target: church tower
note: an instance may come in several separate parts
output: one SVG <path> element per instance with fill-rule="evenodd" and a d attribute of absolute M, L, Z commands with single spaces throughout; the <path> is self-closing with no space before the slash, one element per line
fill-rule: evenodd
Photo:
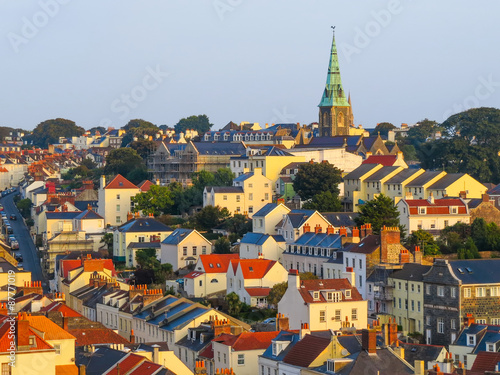
<path fill-rule="evenodd" d="M 333 37 L 329 64 L 327 78 L 325 87 L 321 101 L 319 105 L 319 136 L 349 135 L 349 129 L 353 124 L 353 117 L 349 94 L 349 100 L 347 100 L 342 86 L 336 46 L 335 41 L 335 33 L 333 33 Z"/>

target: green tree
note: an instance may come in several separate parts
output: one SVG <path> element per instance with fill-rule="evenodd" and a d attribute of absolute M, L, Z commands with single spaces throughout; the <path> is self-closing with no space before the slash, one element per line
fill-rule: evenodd
<path fill-rule="evenodd" d="M 463 247 L 459 248 L 457 254 L 458 252 L 458 259 L 480 259 L 481 257 L 477 248 L 472 238 L 468 238 Z"/>
<path fill-rule="evenodd" d="M 304 273 L 300 273 L 299 276 L 300 280 L 314 280 L 318 279 L 318 276 L 311 272 L 302 272 Z"/>
<path fill-rule="evenodd" d="M 444 130 L 439 126 L 437 122 L 427 119 L 420 121 L 414 126 L 409 129 L 407 135 L 408 139 L 412 145 L 417 146 L 427 141 L 428 138 L 433 137 L 436 132 Z"/>
<path fill-rule="evenodd" d="M 342 205 L 338 196 L 334 196 L 334 194 L 330 191 L 323 191 L 313 196 L 312 200 L 304 203 L 303 206 L 304 209 L 309 209 L 316 210 L 320 212 L 336 212 L 341 211 Z"/>
<path fill-rule="evenodd" d="M 101 126 L 96 126 L 98 127 L 93 127 L 89 129 L 90 133 L 93 135 L 95 135 L 97 131 L 102 135 L 106 133 L 107 132 L 106 128 L 105 128 Z"/>
<path fill-rule="evenodd" d="M 378 234 L 383 226 L 393 227 L 400 226 L 399 217 L 399 212 L 395 206 L 391 198 L 380 193 L 375 199 L 371 200 L 360 206 L 360 210 L 359 215 L 355 219 L 356 224 L 359 226 L 370 223 L 375 234 Z"/>
<path fill-rule="evenodd" d="M 280 282 L 282 283 L 275 284 L 271 289 L 268 296 L 267 300 L 269 304 L 273 306 L 277 306 L 280 301 L 285 293 L 288 287 L 288 282 Z"/>
<path fill-rule="evenodd" d="M 228 306 L 228 312 L 231 316 L 236 317 L 238 316 L 241 310 L 242 306 L 242 302 L 240 301 L 239 296 L 234 292 L 232 292 L 227 295 L 226 296 L 226 302 Z"/>
<path fill-rule="evenodd" d="M 221 223 L 228 218 L 230 214 L 226 208 L 222 208 L 218 206 L 207 206 L 200 210 L 194 217 L 194 223 L 196 228 L 202 230 L 210 230 Z"/>
<path fill-rule="evenodd" d="M 213 187 L 214 186 L 232 186 L 233 182 L 233 180 L 235 177 L 234 173 L 232 172 L 230 168 L 220 168 L 214 175 Z"/>
<path fill-rule="evenodd" d="M 396 129 L 396 126 L 391 123 L 387 122 L 383 122 L 378 124 L 377 124 L 376 128 L 373 131 L 371 135 L 373 135 L 375 136 L 379 134 L 382 136 L 387 137 L 390 130 Z"/>
<path fill-rule="evenodd" d="M 126 132 L 125 136 L 122 139 L 122 147 L 126 147 L 133 141 L 134 137 L 140 138 L 144 139 L 144 135 L 152 136 L 156 134 L 159 130 L 157 126 L 150 122 L 140 119 L 135 119 L 129 121 L 123 128 Z"/>
<path fill-rule="evenodd" d="M 214 253 L 219 254 L 229 254 L 230 252 L 231 244 L 227 238 L 225 237 L 220 237 L 215 241 L 214 248 Z"/>
<path fill-rule="evenodd" d="M 47 148 L 51 144 L 59 143 L 59 137 L 64 137 L 69 138 L 73 136 L 79 136 L 85 133 L 85 129 L 76 125 L 73 121 L 60 118 L 47 120 L 37 125 L 33 131 L 29 138 L 33 143 L 36 146 L 43 148 Z"/>
<path fill-rule="evenodd" d="M 237 238 L 241 238 L 248 232 L 252 232 L 252 220 L 247 218 L 245 215 L 239 214 L 235 214 L 234 216 L 227 218 L 224 222 L 224 227 L 229 233 L 233 233 L 237 235 Z"/>
<path fill-rule="evenodd" d="M 169 188 L 165 186 L 151 185 L 150 189 L 146 192 L 139 193 L 132 197 L 132 202 L 134 202 L 134 206 L 133 211 L 135 212 L 142 211 L 147 214 L 153 214 L 154 216 L 158 216 L 161 214 L 165 214 L 170 213 L 173 203 L 172 194 Z"/>
<path fill-rule="evenodd" d="M 138 269 L 148 271 L 147 274 L 153 277 L 150 282 L 145 282 L 148 284 L 153 283 L 160 284 L 164 284 L 167 279 L 172 275 L 173 268 L 171 264 L 167 263 L 162 264 L 157 258 L 156 249 L 152 248 L 146 248 L 137 250 L 136 255 L 136 261 L 138 265 Z"/>
<path fill-rule="evenodd" d="M 93 169 L 97 168 L 97 164 L 90 159 L 88 158 L 83 158 L 83 159 L 80 164 L 81 166 L 85 167 L 89 170 L 93 170 Z"/>
<path fill-rule="evenodd" d="M 129 143 L 129 147 L 137 151 L 137 152 L 141 157 L 144 160 L 146 160 L 148 156 L 156 150 L 156 144 L 154 141 L 147 139 L 138 139 L 137 141 L 133 141 Z"/>
<path fill-rule="evenodd" d="M 293 182 L 293 187 L 295 191 L 303 200 L 307 200 L 322 192 L 330 191 L 334 197 L 338 197 L 340 191 L 338 186 L 341 181 L 341 177 L 342 171 L 326 161 L 321 163 L 309 163 L 300 165 L 298 172 Z"/>
<path fill-rule="evenodd" d="M 106 165 L 103 172 L 107 175 L 120 174 L 126 177 L 132 171 L 137 168 L 144 168 L 143 159 L 138 155 L 136 151 L 130 148 L 119 148 L 111 151 L 106 158 Z"/>
<path fill-rule="evenodd" d="M 22 199 L 17 202 L 16 205 L 22 216 L 26 219 L 31 217 L 31 212 L 32 202 L 30 199 L 26 198 L 27 199 Z"/>
<path fill-rule="evenodd" d="M 109 254 L 112 255 L 113 244 L 114 238 L 113 233 L 105 233 L 99 242 L 105 244 L 107 247 Z"/>
<path fill-rule="evenodd" d="M 199 134 L 209 131 L 213 124 L 210 123 L 208 116 L 204 115 L 200 115 L 196 116 L 194 115 L 187 118 L 182 118 L 174 127 L 177 134 L 182 132 L 185 133 L 187 129 L 197 130 Z"/>
<path fill-rule="evenodd" d="M 488 226 L 486 222 L 483 218 L 476 218 L 471 225 L 471 237 L 475 244 L 477 248 L 483 251 L 488 250 L 489 244 L 489 233 Z"/>
<path fill-rule="evenodd" d="M 429 232 L 422 230 L 416 230 L 410 235 L 408 240 L 408 244 L 414 246 L 420 246 L 421 250 L 424 251 L 424 255 L 435 255 L 440 254 L 439 247 L 434 238 Z"/>

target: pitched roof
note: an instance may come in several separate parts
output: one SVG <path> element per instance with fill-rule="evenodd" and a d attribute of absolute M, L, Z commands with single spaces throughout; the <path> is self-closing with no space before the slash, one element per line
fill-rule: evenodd
<path fill-rule="evenodd" d="M 82 315 L 70 308 L 65 304 L 60 302 L 53 302 L 48 305 L 41 308 L 40 311 L 43 312 L 48 312 L 57 311 L 61 312 L 64 317 L 82 317 Z"/>
<path fill-rule="evenodd" d="M 360 178 L 374 169 L 378 167 L 378 164 L 362 164 L 344 177 L 344 180 L 356 180 Z"/>
<path fill-rule="evenodd" d="M 420 169 L 408 168 L 409 169 L 404 169 L 400 172 L 395 175 L 385 182 L 385 184 L 399 184 L 410 178 L 415 174 L 420 171 Z"/>
<path fill-rule="evenodd" d="M 86 220 L 99 219 L 103 219 L 103 217 L 99 215 L 99 214 L 92 210 L 85 210 L 74 217 L 74 219 L 79 220 Z"/>
<path fill-rule="evenodd" d="M 488 352 L 484 351 L 478 353 L 473 363 L 471 370 L 473 372 L 478 372 L 483 373 L 487 371 L 495 371 L 496 366 L 500 361 L 500 352 Z"/>
<path fill-rule="evenodd" d="M 240 268 L 242 272 L 244 279 L 262 279 L 272 268 L 277 262 L 273 260 L 261 259 L 241 259 L 237 260 L 232 260 L 232 262 L 238 262 Z"/>
<path fill-rule="evenodd" d="M 212 341 L 232 347 L 233 351 L 257 350 L 260 349 L 264 350 L 268 348 L 274 338 L 278 335 L 279 331 L 274 331 L 272 332 L 244 332 L 236 336 L 227 334 L 222 334 Z"/>
<path fill-rule="evenodd" d="M 440 174 L 443 172 L 439 171 L 425 171 L 425 172 L 418 176 L 407 184 L 407 187 L 420 187 L 424 185 L 430 181 L 435 178 Z"/>
<path fill-rule="evenodd" d="M 69 329 L 68 332 L 76 338 L 75 346 L 83 346 L 99 344 L 127 344 L 130 342 L 124 338 L 110 329 L 106 328 L 84 328 L 80 329 Z"/>
<path fill-rule="evenodd" d="M 441 199 L 435 199 L 433 203 L 426 199 L 408 199 L 404 200 L 409 207 L 409 215 L 415 215 L 419 214 L 418 209 L 420 207 L 426 207 L 425 215 L 445 215 L 450 214 L 450 207 L 458 207 L 457 214 L 467 214 L 467 206 L 465 202 L 460 199 L 456 198 L 443 198 Z"/>
<path fill-rule="evenodd" d="M 169 232 L 173 229 L 151 217 L 140 217 L 131 220 L 117 228 L 121 232 Z"/>
<path fill-rule="evenodd" d="M 205 273 L 226 273 L 230 263 L 232 259 L 239 259 L 239 254 L 212 254 L 200 255 L 199 258 L 203 266 Z"/>
<path fill-rule="evenodd" d="M 138 184 L 137 187 L 142 191 L 140 192 L 145 192 L 149 191 L 150 187 L 155 184 L 154 183 L 148 180 L 145 180 Z"/>
<path fill-rule="evenodd" d="M 423 265 L 415 263 L 408 263 L 403 265 L 403 268 L 399 270 L 395 270 L 391 275 L 391 278 L 402 279 L 400 280 L 419 281 L 423 281 L 423 274 L 430 270 L 431 266 Z"/>
<path fill-rule="evenodd" d="M 344 250 L 353 253 L 366 254 L 370 254 L 377 250 L 380 246 L 380 236 L 371 234 L 365 237 L 358 243 L 353 243 L 347 246 Z"/>
<path fill-rule="evenodd" d="M 176 245 L 183 241 L 185 239 L 195 231 L 196 230 L 192 229 L 177 228 L 167 237 L 162 241 L 162 243 L 167 244 L 172 244 Z"/>
<path fill-rule="evenodd" d="M 395 171 L 402 167 L 396 166 L 384 166 L 374 173 L 368 177 L 367 177 L 365 181 L 379 181 Z"/>
<path fill-rule="evenodd" d="M 326 303 L 328 302 L 323 293 L 319 293 L 319 298 L 314 300 L 312 292 L 316 291 L 323 292 L 351 290 L 351 298 L 346 298 L 344 293 L 342 293 L 341 301 L 363 301 L 362 297 L 357 288 L 353 287 L 347 279 L 343 278 L 344 279 L 328 279 L 306 280 L 301 280 L 299 292 L 306 303 Z"/>
<path fill-rule="evenodd" d="M 381 164 L 385 166 L 393 166 L 394 164 L 397 160 L 397 155 L 372 155 L 362 162 L 362 164 Z"/>
<path fill-rule="evenodd" d="M 500 259 L 475 259 L 473 260 L 450 260 L 449 263 L 456 277 L 460 279 L 463 284 L 485 284 L 490 283 L 494 284 L 499 282 L 498 270 L 500 269 Z"/>
<path fill-rule="evenodd" d="M 438 345 L 412 344 L 400 341 L 399 345 L 404 348 L 404 358 L 408 363 L 413 364 L 415 360 L 423 360 L 426 362 L 432 361 L 436 361 L 441 353 L 445 347 Z"/>
<path fill-rule="evenodd" d="M 436 190 L 440 190 L 445 189 L 462 177 L 465 176 L 465 173 L 448 173 L 430 186 L 428 189 Z"/>
<path fill-rule="evenodd" d="M 271 288 L 265 287 L 249 287 L 245 288 L 246 292 L 252 297 L 266 297 L 269 295 Z"/>
<path fill-rule="evenodd" d="M 61 219 L 71 220 L 81 214 L 82 213 L 77 211 L 75 212 L 45 212 L 47 220 L 63 220 Z"/>
<path fill-rule="evenodd" d="M 29 321 L 30 327 L 35 329 L 44 333 L 44 339 L 47 340 L 75 339 L 75 337 L 44 316 L 39 316 L 29 315 L 25 318 Z"/>
<path fill-rule="evenodd" d="M 290 220 L 291 223 L 294 228 L 299 228 L 317 211 L 311 210 L 291 210 L 293 211 L 288 212 L 287 216 Z"/>
<path fill-rule="evenodd" d="M 105 186 L 105 189 L 138 189 L 138 187 L 134 184 L 121 175 L 119 174 L 117 175 L 116 175 L 114 179 Z"/>
<path fill-rule="evenodd" d="M 254 219 L 256 217 L 264 217 L 274 210 L 274 209 L 278 207 L 279 206 L 275 203 L 268 203 L 265 205 L 258 211 L 253 215 Z"/>
<path fill-rule="evenodd" d="M 309 367 L 310 364 L 327 348 L 331 341 L 330 339 L 312 335 L 306 334 L 302 339 L 294 345 L 287 355 L 283 358 L 283 362 L 292 365 L 300 367 Z"/>
<path fill-rule="evenodd" d="M 329 222 L 335 227 L 342 227 L 340 226 L 348 227 L 352 227 L 356 226 L 354 219 L 359 216 L 359 212 L 327 212 L 322 214 L 327 220 Z"/>

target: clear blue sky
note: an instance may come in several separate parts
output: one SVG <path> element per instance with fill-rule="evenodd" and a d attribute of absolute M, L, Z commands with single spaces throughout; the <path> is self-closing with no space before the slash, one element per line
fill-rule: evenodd
<path fill-rule="evenodd" d="M 356 124 L 372 127 L 378 122 L 389 121 L 399 126 L 403 122 L 412 123 L 426 117 L 440 121 L 448 115 L 473 106 L 500 106 L 500 22 L 500 3 L 491 1 L 411 0 L 370 1 L 298 0 L 204 0 L 200 1 L 162 0 L 133 1 L 127 0 L 50 0 L 30 1 L 0 0 L 0 125 L 32 129 L 43 120 L 59 117 L 71 119 L 84 128 L 100 125 L 123 126 L 132 118 L 142 118 L 157 124 L 174 125 L 180 118 L 195 114 L 207 114 L 217 130 L 229 121 L 310 123 L 317 120 L 318 105 L 325 82 L 331 41 L 331 25 L 336 25 L 336 37 L 344 90 L 351 93 Z"/>

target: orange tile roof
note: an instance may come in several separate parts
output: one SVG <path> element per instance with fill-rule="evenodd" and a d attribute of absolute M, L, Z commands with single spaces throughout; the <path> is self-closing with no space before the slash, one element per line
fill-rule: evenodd
<path fill-rule="evenodd" d="M 30 326 L 39 331 L 44 332 L 44 340 L 56 340 L 71 339 L 75 339 L 75 337 L 44 316 L 37 316 L 29 315 L 25 318 L 29 321 Z"/>
<path fill-rule="evenodd" d="M 351 290 L 351 299 L 346 299 L 343 293 L 341 301 L 363 301 L 362 297 L 357 288 L 353 287 L 347 279 L 343 278 L 344 279 L 331 279 L 303 280 L 300 281 L 301 285 L 299 291 L 305 303 L 326 303 L 328 302 L 324 297 L 322 293 L 319 294 L 319 298 L 315 300 L 311 292 L 314 291 L 318 291 L 323 292 L 332 291 Z"/>
<path fill-rule="evenodd" d="M 239 259 L 239 254 L 209 254 L 205 255 L 200 255 L 199 258 L 203 265 L 205 273 L 226 273 L 230 263 L 232 259 Z"/>
<path fill-rule="evenodd" d="M 247 287 L 249 288 L 245 288 L 245 289 L 250 296 L 253 297 L 266 297 L 269 295 L 271 288 L 261 287 Z"/>
<path fill-rule="evenodd" d="M 273 260 L 261 259 L 239 259 L 239 266 L 242 271 L 244 279 L 260 279 L 264 277 L 267 273 L 277 262 Z"/>
<path fill-rule="evenodd" d="M 145 192 L 149 191 L 149 190 L 152 185 L 154 185 L 151 181 L 147 180 L 146 180 L 137 185 L 137 187 L 142 191 L 140 192 Z"/>
<path fill-rule="evenodd" d="M 78 367 L 75 365 L 55 365 L 56 375 L 78 375 L 79 373 Z"/>
<path fill-rule="evenodd" d="M 394 164 L 397 160 L 397 156 L 395 155 L 370 155 L 366 160 L 361 163 L 364 164 L 381 164 L 384 166 L 393 166 Z"/>
<path fill-rule="evenodd" d="M 146 358 L 142 356 L 134 354 L 129 354 L 120 361 L 111 369 L 106 372 L 106 375 L 128 374 L 129 371 L 143 362 L 146 361 Z M 116 367 L 119 365 L 120 372 Z"/>
<path fill-rule="evenodd" d="M 57 311 L 61 312 L 64 317 L 81 317 L 83 316 L 63 303 L 59 302 L 52 302 L 52 303 L 40 309 L 41 312 Z"/>
<path fill-rule="evenodd" d="M 144 375 L 153 374 L 157 372 L 158 370 L 162 368 L 162 366 L 155 363 L 149 361 L 145 361 L 138 367 L 131 372 L 128 373 L 128 375 Z"/>
<path fill-rule="evenodd" d="M 0 353 L 5 353 L 10 351 L 10 347 L 12 339 L 9 337 L 10 327 L 10 323 L 5 321 L 4 320 L 4 324 L 0 328 Z M 54 348 L 43 339 L 32 329 L 28 327 L 28 333 L 27 331 L 28 336 L 35 336 L 35 345 L 28 350 L 32 350 L 31 351 L 52 349 Z M 18 334 L 16 331 L 16 337 Z"/>
<path fill-rule="evenodd" d="M 71 334 L 76 337 L 76 341 L 75 346 L 83 346 L 95 344 L 129 344 L 130 342 L 118 334 L 111 330 L 106 328 L 90 328 L 86 329 L 71 329 L 67 331 Z"/>
<path fill-rule="evenodd" d="M 105 186 L 105 189 L 138 189 L 138 187 L 134 184 L 121 175 L 119 173 L 114 179 Z"/>

